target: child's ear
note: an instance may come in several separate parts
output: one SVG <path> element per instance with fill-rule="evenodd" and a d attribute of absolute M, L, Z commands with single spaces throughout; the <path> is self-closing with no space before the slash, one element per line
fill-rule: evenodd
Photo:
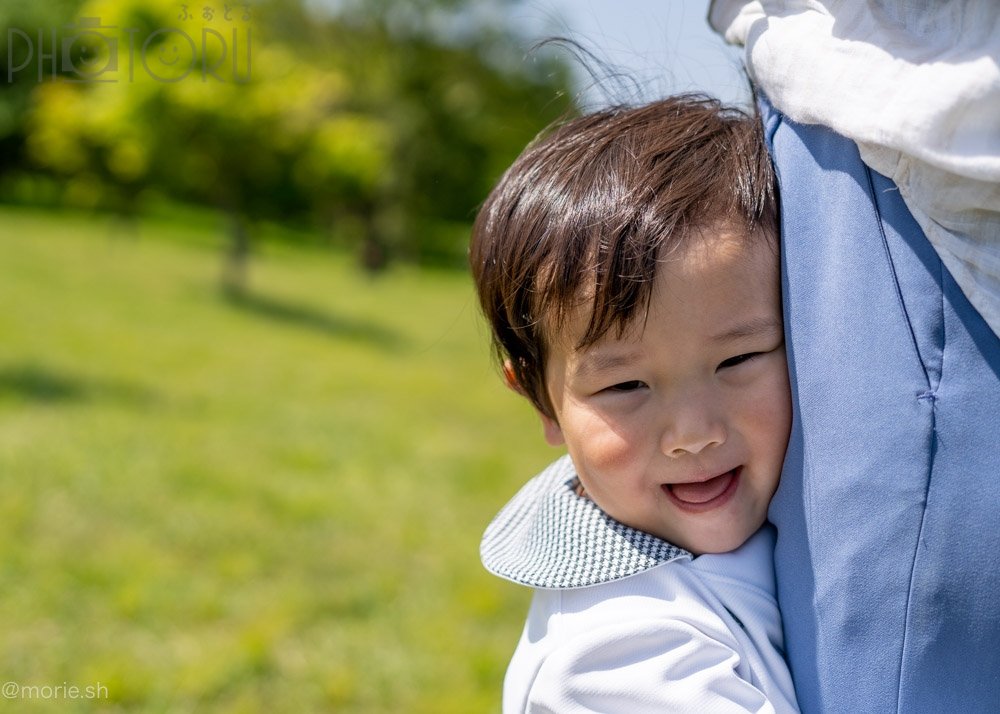
<path fill-rule="evenodd" d="M 550 417 L 539 411 L 538 413 L 542 422 L 546 442 L 551 446 L 559 446 L 564 444 L 565 440 L 561 428 L 555 418 Z"/>
<path fill-rule="evenodd" d="M 524 397 L 525 395 L 519 384 L 511 362 L 509 359 L 505 359 L 503 363 L 503 377 L 508 388 Z"/>
<path fill-rule="evenodd" d="M 545 439 L 548 444 L 552 446 L 559 446 L 565 443 L 561 429 L 558 423 L 555 419 L 536 409 L 537 412 L 542 422 Z M 505 382 L 509 388 L 522 396 L 527 396 L 519 384 L 511 362 L 509 359 L 504 361 L 503 366 L 503 374 Z"/>

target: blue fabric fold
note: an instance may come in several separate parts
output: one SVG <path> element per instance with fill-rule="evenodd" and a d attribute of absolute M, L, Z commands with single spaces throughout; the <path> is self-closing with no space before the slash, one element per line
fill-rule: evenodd
<path fill-rule="evenodd" d="M 803 712 L 1000 712 L 1000 433 L 1000 341 L 966 299 L 911 216 L 893 182 L 865 167 L 854 143 L 825 128 L 794 124 L 762 98 L 759 103 L 768 143 L 777 170 L 781 200 L 782 283 L 794 420 L 781 483 L 768 515 L 778 530 L 775 563 L 789 661 Z"/>

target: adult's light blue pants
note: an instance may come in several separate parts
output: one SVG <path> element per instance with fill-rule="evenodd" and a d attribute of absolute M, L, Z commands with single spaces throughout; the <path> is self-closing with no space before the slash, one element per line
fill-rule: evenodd
<path fill-rule="evenodd" d="M 769 514 L 778 531 L 776 569 L 789 661 L 803 712 L 885 713 L 1000 712 L 1000 341 L 968 302 L 913 219 L 892 182 L 865 167 L 853 143 L 822 127 L 796 125 L 764 102 L 760 102 L 765 130 L 778 174 L 781 200 L 782 279 L 794 419 L 782 480 Z"/>

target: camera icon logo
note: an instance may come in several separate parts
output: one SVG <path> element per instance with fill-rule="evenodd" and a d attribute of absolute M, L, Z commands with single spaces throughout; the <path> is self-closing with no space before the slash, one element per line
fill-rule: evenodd
<path fill-rule="evenodd" d="M 61 70 L 76 76 L 77 81 L 97 81 L 110 82 L 114 79 L 101 79 L 101 75 L 117 72 L 119 59 L 118 39 L 113 32 L 116 26 L 102 26 L 100 18 L 86 17 L 79 20 L 78 24 L 67 26 L 68 33 L 61 40 Z"/>

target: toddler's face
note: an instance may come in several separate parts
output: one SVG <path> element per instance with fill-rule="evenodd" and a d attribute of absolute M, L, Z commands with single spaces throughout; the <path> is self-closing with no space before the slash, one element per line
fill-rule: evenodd
<path fill-rule="evenodd" d="M 566 444 L 587 495 L 616 520 L 660 537 L 697 554 L 729 551 L 739 546 L 762 525 L 779 477 L 791 424 L 790 394 L 784 349 L 777 252 L 763 239 L 750 241 L 722 223 L 706 230 L 660 264 L 644 325 L 641 316 L 621 340 L 612 333 L 588 348 L 573 350 L 587 324 L 587 313 L 575 315 L 562 335 L 550 341 L 546 373 L 548 392 L 557 419 L 542 418 L 549 443 Z"/>

